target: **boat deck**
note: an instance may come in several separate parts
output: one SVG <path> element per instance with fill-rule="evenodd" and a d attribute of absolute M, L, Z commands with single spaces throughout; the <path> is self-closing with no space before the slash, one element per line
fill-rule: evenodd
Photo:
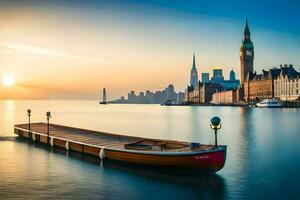
<path fill-rule="evenodd" d="M 54 124 L 50 124 L 50 130 L 49 134 L 50 138 L 60 139 L 61 140 L 79 143 L 96 147 L 110 149 L 124 149 L 139 150 L 152 152 L 191 152 L 205 150 L 209 150 L 215 147 L 212 145 L 201 145 L 198 147 L 192 147 L 192 143 L 166 140 L 152 139 L 114 134 L 96 131 L 88 130 L 59 125 Z M 31 123 L 31 132 L 35 134 L 40 135 L 47 136 L 47 123 Z M 24 131 L 29 131 L 28 124 L 20 124 L 16 125 L 14 129 Z"/>

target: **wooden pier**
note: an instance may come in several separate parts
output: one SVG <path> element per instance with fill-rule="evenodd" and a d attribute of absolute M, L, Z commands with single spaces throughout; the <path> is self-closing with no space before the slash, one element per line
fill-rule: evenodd
<path fill-rule="evenodd" d="M 114 148 L 123 148 L 126 143 L 135 141 L 138 138 L 127 136 L 123 136 L 115 135 L 107 133 L 88 130 L 53 124 L 50 124 L 49 129 L 49 138 L 47 132 L 48 128 L 46 123 L 32 123 L 29 130 L 29 124 L 21 124 L 15 125 L 14 132 L 18 135 L 40 143 L 48 144 L 53 147 L 59 147 L 64 148 L 67 150 L 71 150 L 88 154 L 99 156 L 101 148 L 107 147 Z"/>
<path fill-rule="evenodd" d="M 213 145 L 201 145 L 197 143 L 192 143 L 166 140 L 162 140 L 127 136 L 83 129 L 53 124 L 46 125 L 48 123 L 32 123 L 30 124 L 21 124 L 15 125 L 14 130 L 15 134 L 33 141 L 46 144 L 54 148 L 62 148 L 68 151 L 73 151 L 96 156 L 102 159 L 106 158 L 133 163 L 160 166 L 201 169 L 211 171 L 218 171 L 224 166 L 226 157 L 226 145 L 219 145 L 217 148 Z"/>

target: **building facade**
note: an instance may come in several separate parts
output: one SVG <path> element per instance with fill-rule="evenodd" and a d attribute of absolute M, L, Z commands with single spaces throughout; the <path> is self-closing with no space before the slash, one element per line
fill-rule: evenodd
<path fill-rule="evenodd" d="M 249 72 L 244 83 L 244 98 L 247 102 L 252 101 L 259 101 L 263 99 L 267 99 L 275 97 L 274 96 L 273 90 L 274 86 L 274 75 L 275 74 L 269 73 L 269 71 L 264 71 L 264 69 L 262 74 L 250 73 Z M 271 73 L 273 70 L 271 71 L 270 69 Z"/>
<path fill-rule="evenodd" d="M 294 98 L 297 93 L 298 86 L 297 85 L 297 77 L 299 76 L 299 72 L 296 71 L 292 65 L 285 65 L 278 68 L 275 67 L 267 71 L 265 69 L 262 74 L 251 73 L 249 72 L 246 78 L 244 85 L 244 97 L 246 101 L 259 101 L 265 99 L 275 98 L 280 98 L 284 96 L 284 95 L 288 95 L 292 94 L 289 99 Z"/>
<path fill-rule="evenodd" d="M 300 73 L 298 72 L 290 65 L 289 67 L 285 66 L 278 77 L 274 80 L 274 97 L 283 101 L 292 101 L 299 100 L 300 94 Z"/>
<path fill-rule="evenodd" d="M 214 104 L 221 105 L 219 104 L 232 105 L 237 104 L 239 101 L 239 97 L 240 97 L 239 93 L 239 89 L 233 89 L 235 90 L 220 91 L 213 94 L 212 97 L 211 103 Z"/>
<path fill-rule="evenodd" d="M 204 83 L 204 84 L 199 81 L 198 84 L 195 89 L 189 86 L 187 88 L 185 92 L 186 93 L 185 97 L 185 101 L 186 103 L 195 104 L 207 104 L 211 102 L 213 94 L 218 91 L 222 90 L 223 89 L 221 85 L 217 83 Z"/>

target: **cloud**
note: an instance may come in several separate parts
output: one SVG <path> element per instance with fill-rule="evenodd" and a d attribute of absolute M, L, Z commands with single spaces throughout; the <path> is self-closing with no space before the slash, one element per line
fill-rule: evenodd
<path fill-rule="evenodd" d="M 40 47 L 28 45 L 15 43 L 9 43 L 2 45 L 2 46 L 10 50 L 15 50 L 30 53 L 39 55 L 50 56 L 62 57 L 71 59 L 75 59 L 84 61 L 89 62 L 94 62 L 104 64 L 109 64 L 105 61 L 100 59 L 97 59 L 86 57 L 76 55 L 68 54 L 64 52 L 54 49 L 52 49 Z"/>

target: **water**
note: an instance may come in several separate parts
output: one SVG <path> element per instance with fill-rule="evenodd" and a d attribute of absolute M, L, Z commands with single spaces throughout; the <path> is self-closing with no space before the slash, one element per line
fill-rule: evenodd
<path fill-rule="evenodd" d="M 269 109 L 226 107 L 162 107 L 158 105 L 112 105 L 102 106 L 94 101 L 0 101 L 0 128 L 1 132 L 0 151 L 0 199 L 42 199 L 46 198 L 59 199 L 190 199 L 298 199 L 300 192 L 300 151 L 299 147 L 300 139 L 300 109 Z M 66 155 L 66 152 L 57 150 L 53 151 L 26 141 L 13 138 L 13 124 L 27 122 L 26 109 L 32 108 L 32 122 L 45 121 L 45 112 L 51 110 L 53 117 L 52 122 L 66 125 L 131 135 L 187 141 L 197 141 L 203 143 L 214 143 L 214 137 L 209 127 L 209 119 L 216 114 L 222 118 L 222 128 L 218 136 L 219 143 L 228 145 L 228 157 L 224 168 L 215 175 L 204 175 L 187 171 L 182 173 L 170 171 L 139 167 L 106 161 L 102 164 L 87 157 L 83 158 L 79 155 Z"/>

